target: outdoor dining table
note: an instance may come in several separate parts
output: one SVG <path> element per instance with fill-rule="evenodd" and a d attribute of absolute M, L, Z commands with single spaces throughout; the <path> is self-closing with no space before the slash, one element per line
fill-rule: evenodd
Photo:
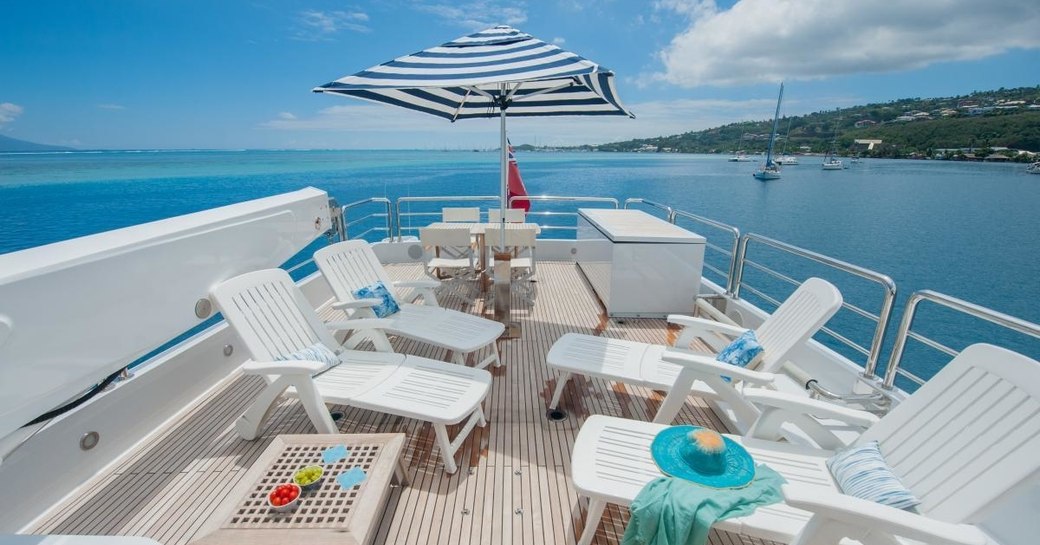
<path fill-rule="evenodd" d="M 474 236 L 479 249 L 479 253 L 477 270 L 483 273 L 487 268 L 488 259 L 487 248 L 485 241 L 485 234 L 488 229 L 501 229 L 501 224 L 497 223 L 441 222 L 435 222 L 428 225 L 425 229 L 464 229 L 469 230 L 470 234 Z M 534 230 L 536 234 L 540 234 L 541 230 L 540 226 L 535 223 L 506 223 L 506 230 Z"/>
<path fill-rule="evenodd" d="M 497 223 L 436 222 L 429 225 L 426 229 L 468 229 L 471 235 L 475 237 L 479 250 L 477 269 L 481 275 L 481 291 L 486 291 L 490 283 L 495 285 L 495 305 L 494 310 L 495 320 L 504 324 L 506 328 L 502 338 L 518 338 L 520 334 L 520 324 L 511 320 L 511 271 L 507 262 L 501 267 L 494 275 L 488 274 L 488 255 L 485 236 L 486 232 L 492 229 L 501 229 L 503 224 Z M 540 225 L 533 223 L 505 223 L 505 230 L 534 230 L 535 234 L 540 234 L 541 230 Z"/>

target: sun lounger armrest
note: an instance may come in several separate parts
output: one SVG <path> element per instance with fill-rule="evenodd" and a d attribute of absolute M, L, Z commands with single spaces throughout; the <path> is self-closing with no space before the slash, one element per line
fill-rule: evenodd
<path fill-rule="evenodd" d="M 440 286 L 441 282 L 436 280 L 418 279 L 419 280 L 397 281 L 393 282 L 394 287 L 403 288 L 426 288 L 433 289 Z"/>
<path fill-rule="evenodd" d="M 682 315 L 673 314 L 667 316 L 667 321 L 672 324 L 692 329 L 698 333 L 698 337 L 702 333 L 717 332 L 735 336 L 738 336 L 747 331 L 747 328 L 736 326 L 702 318 L 698 318 Z"/>
<path fill-rule="evenodd" d="M 695 338 L 702 338 L 715 350 L 719 350 L 718 339 L 712 333 L 719 333 L 734 337 L 743 334 L 747 329 L 715 321 L 682 315 L 668 315 L 667 319 L 670 324 L 682 326 L 682 332 L 675 338 L 674 347 L 688 348 Z"/>
<path fill-rule="evenodd" d="M 355 319 L 342 321 L 326 322 L 325 324 L 327 328 L 333 331 L 354 330 L 381 329 L 386 329 L 393 325 L 393 320 L 372 318 L 366 318 L 364 319 Z"/>
<path fill-rule="evenodd" d="M 669 349 L 664 352 L 662 359 L 667 362 L 683 366 L 694 370 L 701 374 L 712 376 L 726 376 L 759 385 L 770 385 L 774 380 L 774 375 L 770 373 L 764 373 L 717 361 L 711 357 L 674 349 Z"/>
<path fill-rule="evenodd" d="M 420 280 L 394 281 L 393 286 L 399 289 L 412 289 L 422 297 L 422 303 L 426 306 L 440 307 L 433 290 L 440 286 L 441 282 L 436 280 L 418 279 Z"/>
<path fill-rule="evenodd" d="M 242 365 L 243 374 L 248 375 L 303 375 L 310 376 L 324 369 L 327 365 L 320 362 L 309 360 L 283 360 L 268 362 L 260 362 L 249 360 Z"/>
<path fill-rule="evenodd" d="M 881 420 L 876 415 L 865 411 L 825 401 L 762 388 L 745 388 L 742 393 L 745 399 L 757 405 L 771 407 L 799 415 L 809 415 L 820 418 L 833 418 L 849 424 L 864 427 L 868 427 Z"/>
<path fill-rule="evenodd" d="M 880 531 L 933 544 L 952 545 L 984 545 L 990 542 L 986 534 L 976 527 L 971 525 L 950 523 L 907 511 L 831 491 L 822 491 L 817 487 L 811 487 L 786 484 L 781 488 L 788 506 L 809 511 L 824 518 L 859 527 L 867 531 Z"/>
<path fill-rule="evenodd" d="M 332 304 L 332 308 L 338 310 L 365 308 L 374 307 L 380 305 L 382 300 L 374 298 L 367 299 L 361 299 L 350 301 L 337 301 Z"/>

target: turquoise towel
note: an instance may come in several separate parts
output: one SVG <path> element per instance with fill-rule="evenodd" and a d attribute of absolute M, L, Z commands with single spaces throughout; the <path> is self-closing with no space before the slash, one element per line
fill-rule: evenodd
<path fill-rule="evenodd" d="M 716 489 L 703 486 L 681 479 L 670 477 L 659 478 L 647 484 L 635 499 L 630 507 L 631 516 L 621 545 L 702 545 L 706 543 L 711 526 L 717 521 L 750 514 L 758 507 L 783 501 L 780 486 L 786 481 L 777 472 L 764 465 L 757 465 L 755 478 L 748 486 L 737 489 Z"/>

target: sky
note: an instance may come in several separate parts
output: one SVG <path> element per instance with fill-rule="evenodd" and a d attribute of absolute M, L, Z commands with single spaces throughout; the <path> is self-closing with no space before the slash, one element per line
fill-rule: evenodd
<path fill-rule="evenodd" d="M 351 2 L 319 0 L 137 0 L 82 2 L 46 0 L 4 0 L 0 10 L 0 136 L 87 149 L 398 148 L 455 149 L 496 147 L 498 121 L 470 120 L 454 123 L 418 113 L 337 96 L 311 93 L 312 88 L 363 69 L 498 24 L 508 24 L 613 69 L 620 97 L 637 118 L 529 118 L 509 120 L 513 144 L 574 145 L 672 134 L 772 116 L 779 82 L 785 81 L 785 116 L 909 97 L 953 96 L 979 90 L 1040 85 L 1040 3 L 1036 0 L 738 0 L 539 0 L 446 0 Z"/>

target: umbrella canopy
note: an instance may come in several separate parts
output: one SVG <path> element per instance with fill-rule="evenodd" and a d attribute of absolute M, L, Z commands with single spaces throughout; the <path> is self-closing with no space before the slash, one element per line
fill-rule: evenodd
<path fill-rule="evenodd" d="M 339 94 L 402 107 L 449 119 L 486 118 L 504 114 L 511 116 L 618 115 L 634 117 L 621 103 L 614 85 L 614 73 L 593 62 L 508 26 L 497 26 L 423 51 L 404 56 L 315 88 L 315 92 Z"/>

